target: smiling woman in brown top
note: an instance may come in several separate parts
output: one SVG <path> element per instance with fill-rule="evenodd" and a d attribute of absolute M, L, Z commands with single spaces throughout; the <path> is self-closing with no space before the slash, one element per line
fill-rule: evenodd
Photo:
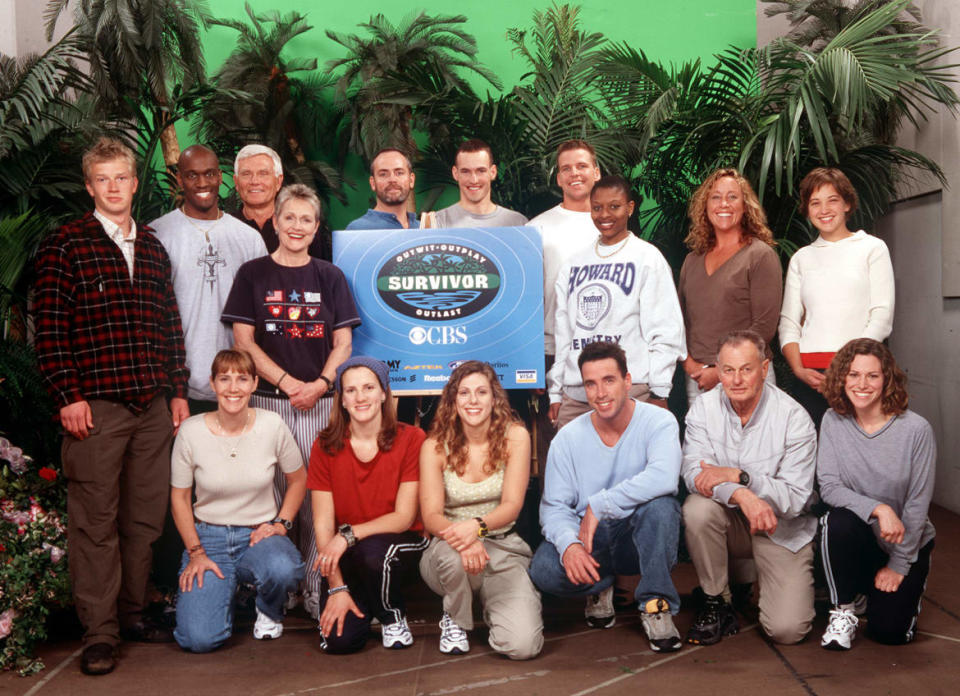
<path fill-rule="evenodd" d="M 686 330 L 688 356 L 683 364 L 689 401 L 718 384 L 718 372 L 714 365 L 719 337 L 732 330 L 750 329 L 758 333 L 769 343 L 776 331 L 782 296 L 782 269 L 773 247 L 775 243 L 763 210 L 749 183 L 735 168 L 722 168 L 710 174 L 691 198 L 688 213 L 691 222 L 690 231 L 685 241 L 690 249 L 680 272 L 679 297 Z"/>

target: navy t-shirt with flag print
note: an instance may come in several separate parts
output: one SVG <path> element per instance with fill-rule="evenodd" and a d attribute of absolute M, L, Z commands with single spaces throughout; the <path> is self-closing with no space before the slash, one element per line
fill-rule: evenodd
<path fill-rule="evenodd" d="M 334 330 L 359 325 L 361 321 L 344 275 L 334 264 L 313 258 L 306 265 L 295 267 L 281 266 L 268 255 L 245 263 L 238 271 L 221 317 L 222 321 L 230 324 L 238 322 L 254 326 L 256 344 L 275 362 L 291 376 L 303 381 L 314 381 L 319 377 L 331 350 Z M 266 395 L 276 395 L 275 387 L 261 379 L 257 392 Z"/>

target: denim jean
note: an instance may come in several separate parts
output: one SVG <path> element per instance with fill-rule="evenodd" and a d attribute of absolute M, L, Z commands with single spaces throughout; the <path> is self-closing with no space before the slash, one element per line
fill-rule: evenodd
<path fill-rule="evenodd" d="M 199 537 L 208 557 L 216 563 L 225 578 L 220 579 L 211 571 L 204 572 L 202 589 L 195 582 L 190 591 L 177 593 L 177 626 L 173 634 L 180 647 L 193 652 L 208 652 L 222 645 L 232 633 L 234 595 L 239 582 L 252 584 L 257 591 L 256 606 L 260 611 L 275 621 L 282 621 L 284 614 L 283 606 L 289 592 L 295 591 L 298 583 L 304 576 L 305 567 L 299 552 L 290 540 L 284 536 L 269 536 L 253 546 L 248 546 L 252 528 L 241 526 L 224 526 L 197 522 L 196 527 Z M 182 560 L 180 574 L 186 567 L 190 558 L 185 550 Z"/>
<path fill-rule="evenodd" d="M 534 583 L 541 591 L 558 596 L 581 597 L 595 594 L 612 586 L 616 575 L 642 575 L 635 592 L 635 598 L 641 607 L 648 599 L 665 598 L 669 604 L 671 613 L 676 614 L 680 606 L 680 600 L 670 574 L 676 562 L 679 534 L 680 507 L 677 499 L 671 495 L 656 498 L 638 506 L 632 515 L 626 518 L 600 521 L 594 537 L 592 555 L 599 564 L 598 573 L 601 579 L 593 584 L 574 584 L 568 579 L 556 547 L 546 540 L 539 546 L 532 560 L 529 572 Z"/>

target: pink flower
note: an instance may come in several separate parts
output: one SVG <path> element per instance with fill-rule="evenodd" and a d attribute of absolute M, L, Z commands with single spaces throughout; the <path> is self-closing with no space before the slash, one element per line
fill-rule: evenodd
<path fill-rule="evenodd" d="M 12 631 L 13 621 L 17 616 L 17 612 L 11 608 L 0 614 L 0 639 L 6 638 Z"/>
<path fill-rule="evenodd" d="M 49 552 L 52 563 L 58 563 L 62 559 L 65 554 L 64 550 L 57 546 L 44 542 L 42 546 L 43 550 Z"/>

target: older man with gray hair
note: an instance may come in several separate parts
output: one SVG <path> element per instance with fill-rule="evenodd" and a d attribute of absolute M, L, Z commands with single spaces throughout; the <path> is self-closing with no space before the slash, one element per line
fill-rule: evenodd
<path fill-rule="evenodd" d="M 752 330 L 731 331 L 721 339 L 717 357 L 720 385 L 698 397 L 687 414 L 681 475 L 690 493 L 683 505 L 686 542 L 706 598 L 687 635 L 688 643 L 710 645 L 740 629 L 730 601 L 729 559 L 753 558 L 758 572 L 760 625 L 773 641 L 785 644 L 798 643 L 810 630 L 814 616 L 813 543 L 818 521 L 808 510 L 813 498 L 817 442 L 814 425 L 804 409 L 783 391 L 765 381 L 770 361 L 765 358 L 765 341 Z"/>
<path fill-rule="evenodd" d="M 279 246 L 279 240 L 273 222 L 276 195 L 282 187 L 284 178 L 281 158 L 276 151 L 266 145 L 254 144 L 245 146 L 237 153 L 234 165 L 234 182 L 237 193 L 241 201 L 241 206 L 237 213 L 244 222 L 259 231 L 269 253 L 273 253 Z M 325 258 L 322 235 L 316 234 L 308 250 L 309 255 L 316 258 Z"/>

